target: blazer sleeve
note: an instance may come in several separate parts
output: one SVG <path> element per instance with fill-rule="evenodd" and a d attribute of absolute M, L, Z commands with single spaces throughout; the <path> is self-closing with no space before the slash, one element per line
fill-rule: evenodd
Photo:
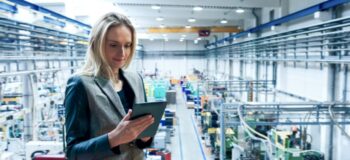
<path fill-rule="evenodd" d="M 81 79 L 81 78 L 77 76 L 69 79 L 67 85 L 65 93 L 65 98 L 64 103 L 66 110 L 66 124 L 65 122 L 67 133 L 66 137 L 67 145 L 67 159 L 81 159 L 85 160 L 96 159 L 102 159 L 106 157 L 111 156 L 115 154 L 111 149 L 108 139 L 108 135 L 106 134 L 93 138 L 92 139 L 89 133 L 90 125 L 90 113 L 88 103 L 87 94 Z"/>

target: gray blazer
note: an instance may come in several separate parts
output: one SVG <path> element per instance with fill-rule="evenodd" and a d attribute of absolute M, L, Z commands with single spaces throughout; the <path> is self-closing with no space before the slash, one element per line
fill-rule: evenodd
<path fill-rule="evenodd" d="M 67 155 L 68 159 L 82 159 L 86 160 L 91 159 L 136 160 L 144 159 L 143 147 L 136 142 L 120 145 L 118 150 L 111 150 L 109 144 L 107 133 L 115 128 L 121 120 L 126 115 L 121 101 L 118 95 L 113 89 L 111 81 L 101 77 L 85 76 L 72 76 L 68 81 L 64 103 L 66 110 L 66 124 L 67 134 L 66 138 L 67 142 Z M 146 101 L 144 87 L 142 79 L 138 74 L 121 70 L 121 72 L 131 87 L 135 95 L 135 103 L 141 103 Z M 150 141 L 147 145 L 150 145 Z"/>

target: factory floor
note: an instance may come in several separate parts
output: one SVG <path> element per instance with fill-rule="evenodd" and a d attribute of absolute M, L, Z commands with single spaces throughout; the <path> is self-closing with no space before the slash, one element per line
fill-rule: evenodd
<path fill-rule="evenodd" d="M 171 139 L 171 144 L 167 144 L 167 148 L 171 151 L 172 159 L 175 160 L 208 160 L 212 159 L 209 148 L 205 146 L 204 140 L 202 140 L 202 136 L 200 132 L 200 127 L 198 124 L 201 122 L 194 115 L 194 109 L 188 109 L 186 103 L 185 97 L 180 88 L 177 88 L 177 105 L 169 105 L 168 108 L 176 111 L 176 124 L 174 125 L 175 131 L 174 135 Z"/>

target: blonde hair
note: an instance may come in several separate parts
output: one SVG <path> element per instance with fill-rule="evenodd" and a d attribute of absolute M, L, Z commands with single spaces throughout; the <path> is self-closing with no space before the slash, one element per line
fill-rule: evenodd
<path fill-rule="evenodd" d="M 131 52 L 123 67 L 123 68 L 127 68 L 130 64 L 132 59 L 135 52 L 136 44 L 136 34 L 135 29 L 128 18 L 121 14 L 112 12 L 108 13 L 101 17 L 93 27 L 90 36 L 89 44 L 88 49 L 86 56 L 86 62 L 78 74 L 92 76 L 101 76 L 108 79 L 115 81 L 116 76 L 112 69 L 109 65 L 105 56 L 104 46 L 105 47 L 107 33 L 110 28 L 121 26 L 123 25 L 130 29 L 132 36 Z"/>

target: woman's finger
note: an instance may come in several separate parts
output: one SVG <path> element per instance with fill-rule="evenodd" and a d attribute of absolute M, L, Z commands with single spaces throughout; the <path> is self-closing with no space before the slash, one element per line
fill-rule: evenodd
<path fill-rule="evenodd" d="M 134 131 L 141 133 L 143 131 L 152 124 L 154 123 L 154 118 L 152 118 L 152 119 L 144 121 L 141 123 L 132 127 L 134 129 L 136 130 Z"/>
<path fill-rule="evenodd" d="M 144 121 L 149 120 L 152 118 L 152 115 L 146 115 L 144 116 L 143 116 L 131 121 L 131 125 L 133 125 L 133 126 L 142 124 Z"/>
<path fill-rule="evenodd" d="M 130 119 L 132 112 L 132 111 L 133 110 L 129 109 L 127 114 L 123 117 L 122 121 L 128 121 Z"/>

